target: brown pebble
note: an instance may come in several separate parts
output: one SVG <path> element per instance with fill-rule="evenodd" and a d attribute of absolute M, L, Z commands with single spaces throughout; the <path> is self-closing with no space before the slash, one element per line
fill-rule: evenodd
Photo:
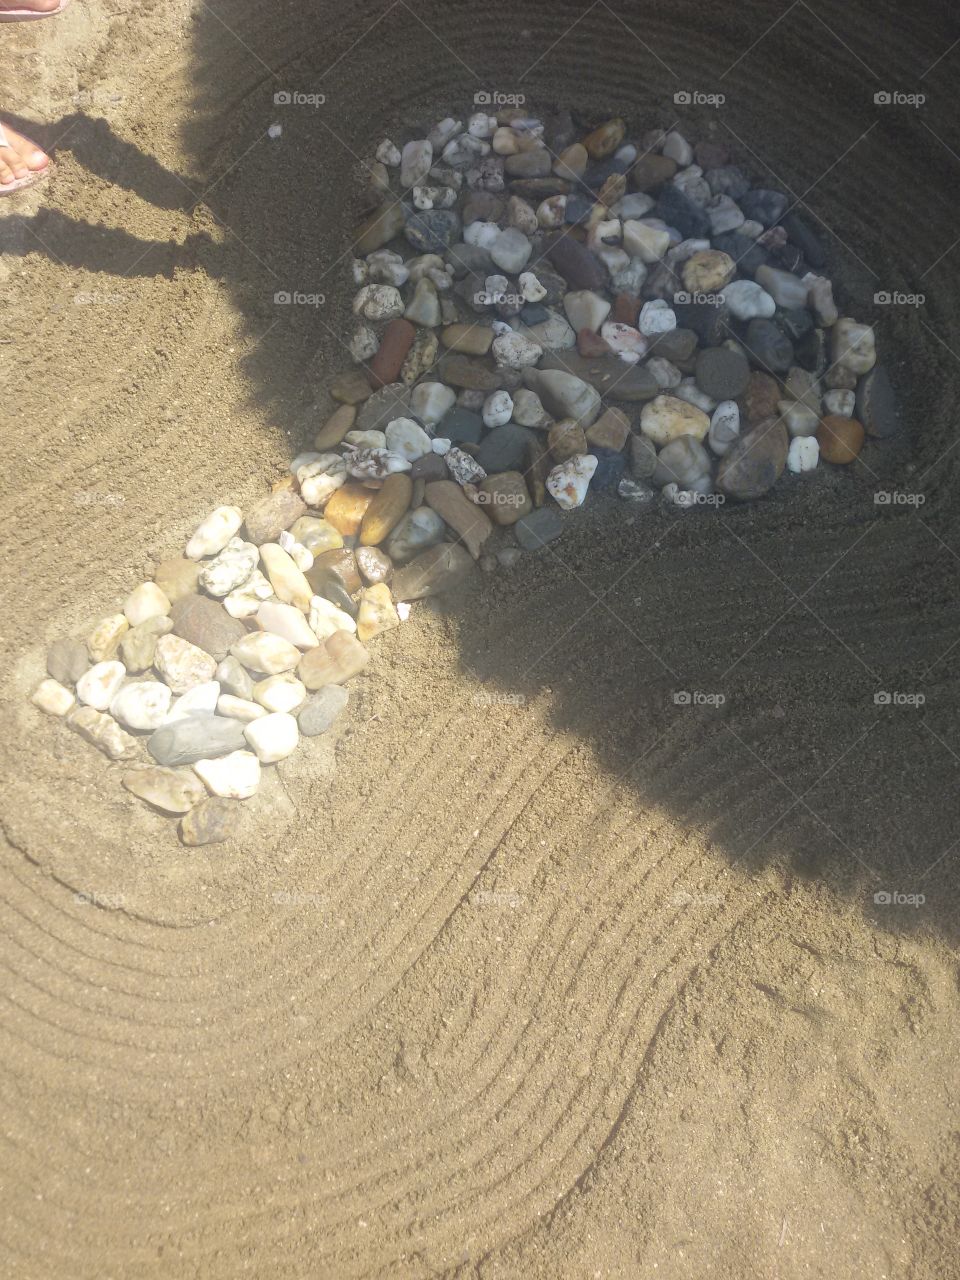
<path fill-rule="evenodd" d="M 629 176 L 633 190 L 640 192 L 653 191 L 672 179 L 677 170 L 677 163 L 670 158 L 657 154 L 648 154 L 640 157 L 630 171 Z"/>
<path fill-rule="evenodd" d="M 579 354 L 587 358 L 592 358 L 612 354 L 612 350 L 605 340 L 592 330 L 585 328 L 578 331 L 577 338 L 577 349 Z"/>
<path fill-rule="evenodd" d="M 729 163 L 730 154 L 728 148 L 720 144 L 707 141 L 702 141 L 695 146 L 695 161 L 704 171 L 724 167 Z"/>
<path fill-rule="evenodd" d="M 180 839 L 184 845 L 193 847 L 224 842 L 237 834 L 240 821 L 240 802 L 217 797 L 212 797 L 201 802 L 184 815 L 179 824 Z"/>
<path fill-rule="evenodd" d="M 640 308 L 640 300 L 634 295 L 627 293 L 618 293 L 615 298 L 611 318 L 613 322 L 625 324 L 631 327 L 636 327 Z"/>
<path fill-rule="evenodd" d="M 601 416 L 586 432 L 587 444 L 616 451 L 622 451 L 630 433 L 630 421 L 622 410 L 610 407 Z"/>
<path fill-rule="evenodd" d="M 354 536 L 359 532 L 363 518 L 374 497 L 373 491 L 358 483 L 347 483 L 340 487 L 331 497 L 324 508 L 324 518 L 342 535 L 346 537 Z"/>
<path fill-rule="evenodd" d="M 752 426 L 772 417 L 778 417 L 778 403 L 783 394 L 777 380 L 766 373 L 754 371 L 750 376 L 747 387 L 739 401 L 746 423 Z"/>
<path fill-rule="evenodd" d="M 425 481 L 448 478 L 448 471 L 443 456 L 431 452 L 414 461 L 409 474 L 413 481 Z M 459 447 L 463 447 L 462 443 Z"/>
<path fill-rule="evenodd" d="M 549 451 L 542 438 L 536 437 L 530 441 L 528 448 L 526 478 L 534 505 L 538 508 L 544 506 L 547 500 L 546 480 L 552 467 L 552 462 Z"/>
<path fill-rule="evenodd" d="M 468 355 L 481 356 L 488 354 L 495 335 L 492 328 L 485 324 L 476 324 L 456 323 L 445 327 L 441 332 L 440 339 L 445 348 Z"/>
<path fill-rule="evenodd" d="M 860 454 L 864 441 L 865 434 L 863 426 L 858 420 L 837 415 L 828 415 L 822 419 L 816 434 L 816 438 L 820 446 L 820 454 L 823 459 L 836 465 L 847 465 L 853 462 Z"/>
<path fill-rule="evenodd" d="M 386 326 L 382 335 L 380 347 L 369 363 L 368 374 L 371 386 L 376 390 L 395 382 L 399 377 L 400 371 L 416 337 L 416 329 L 411 322 L 403 318 L 393 318 Z"/>
<path fill-rule="evenodd" d="M 584 430 L 576 419 L 568 418 L 555 423 L 550 429 L 547 436 L 548 446 L 553 457 L 558 463 L 587 452 L 587 440 Z"/>
<path fill-rule="evenodd" d="M 348 595 L 353 595 L 360 589 L 361 585 L 353 551 L 347 548 L 325 552 L 315 558 L 313 566 L 306 572 L 306 578 L 317 594 L 323 594 L 319 586 L 325 579 L 333 577 Z"/>
<path fill-rule="evenodd" d="M 622 143 L 625 133 L 625 125 L 623 119 L 615 118 L 604 123 L 597 127 L 583 139 L 583 145 L 592 159 L 603 159 L 613 154 Z"/>
<path fill-rule="evenodd" d="M 285 531 L 300 517 L 306 513 L 308 507 L 299 494 L 287 489 L 282 489 L 270 494 L 259 501 L 246 513 L 244 521 L 248 540 L 258 546 L 270 542 L 275 542 L 281 532 Z"/>
<path fill-rule="evenodd" d="M 720 461 L 717 477 L 717 486 L 723 494 L 743 500 L 753 500 L 762 496 L 771 489 L 784 470 L 789 446 L 789 436 L 783 423 L 773 419 L 758 425 L 740 438 Z"/>
<path fill-rule="evenodd" d="M 516 471 L 508 471 L 485 477 L 479 485 L 478 500 L 488 513 L 495 524 L 501 526 L 510 526 L 533 509 L 531 499 L 523 475 Z"/>
<path fill-rule="evenodd" d="M 343 372 L 335 376 L 330 385 L 330 394 L 333 399 L 349 405 L 356 405 L 368 399 L 373 392 L 364 370 L 355 368 Z"/>
<path fill-rule="evenodd" d="M 369 661 L 370 654 L 353 635 L 343 630 L 337 630 L 317 647 L 308 651 L 301 660 L 297 669 L 298 677 L 310 691 L 332 684 L 341 684 L 364 669 Z"/>
<path fill-rule="evenodd" d="M 425 489 L 425 501 L 461 539 L 474 559 L 478 559 L 483 545 L 493 531 L 493 526 L 485 512 L 470 502 L 458 484 L 448 480 L 428 482 Z"/>
<path fill-rule="evenodd" d="M 157 567 L 154 574 L 154 582 L 173 604 L 185 595 L 197 593 L 199 576 L 204 566 L 202 562 L 181 558 L 163 561 Z"/>

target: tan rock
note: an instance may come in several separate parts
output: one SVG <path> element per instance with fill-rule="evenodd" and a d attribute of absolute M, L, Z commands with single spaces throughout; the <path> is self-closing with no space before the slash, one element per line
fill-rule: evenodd
<path fill-rule="evenodd" d="M 300 495 L 288 489 L 283 489 L 268 495 L 255 504 L 247 513 L 244 521 L 246 528 L 248 541 L 258 546 L 264 543 L 275 542 L 281 532 L 288 529 L 299 517 L 305 514 L 307 507 Z"/>
<path fill-rule="evenodd" d="M 608 121 L 595 128 L 583 141 L 583 145 L 590 157 L 594 159 L 603 159 L 613 154 L 622 143 L 625 133 L 625 124 L 622 119 L 616 118 Z"/>
<path fill-rule="evenodd" d="M 309 610 L 311 597 L 314 593 L 307 579 L 288 553 L 276 543 L 265 543 L 260 546 L 261 561 L 265 572 L 279 600 L 294 605 L 305 613 Z"/>
<path fill-rule="evenodd" d="M 789 435 L 783 423 L 772 419 L 757 426 L 740 438 L 720 461 L 717 476 L 717 487 L 723 494 L 743 500 L 753 500 L 762 496 L 771 489 L 784 470 L 789 447 Z"/>
<path fill-rule="evenodd" d="M 447 326 L 442 330 L 440 336 L 443 346 L 450 350 L 473 356 L 484 356 L 489 352 L 494 336 L 493 330 L 489 325 L 456 323 Z"/>
<path fill-rule="evenodd" d="M 333 378 L 329 387 L 330 394 L 333 399 L 349 406 L 354 406 L 368 399 L 373 394 L 373 390 L 365 373 L 361 369 L 353 368 L 342 372 Z"/>
<path fill-rule="evenodd" d="M 685 288 L 692 293 L 717 293 L 732 280 L 736 272 L 736 262 L 728 254 L 715 250 L 704 250 L 692 254 L 683 265 L 682 276 Z"/>
<path fill-rule="evenodd" d="M 56 717 L 61 717 L 67 714 L 76 703 L 76 699 L 73 693 L 57 681 L 48 677 L 41 682 L 31 697 L 31 702 L 46 714 Z"/>
<path fill-rule="evenodd" d="M 709 431 L 710 417 L 703 411 L 688 402 L 669 395 L 659 395 L 644 405 L 641 415 L 641 431 L 659 448 L 682 435 L 692 435 L 697 441 L 702 441 Z"/>
<path fill-rule="evenodd" d="M 374 492 L 358 483 L 347 483 L 335 492 L 324 507 L 324 517 L 343 537 L 352 537 L 358 534 L 365 514 L 374 498 Z"/>
<path fill-rule="evenodd" d="M 588 449 L 587 436 L 577 419 L 567 418 L 555 423 L 548 432 L 547 441 L 551 453 L 556 461 L 562 461 L 579 454 L 585 454 Z"/>
<path fill-rule="evenodd" d="M 67 716 L 66 723 L 70 728 L 113 760 L 136 758 L 139 753 L 137 740 L 123 730 L 113 717 L 88 706 L 77 706 Z"/>
<path fill-rule="evenodd" d="M 158 565 L 154 574 L 154 581 L 172 604 L 185 595 L 197 593 L 199 575 L 203 568 L 201 563 L 185 558 L 177 558 L 164 561 Z"/>
<path fill-rule="evenodd" d="M 354 247 L 357 256 L 365 256 L 376 251 L 400 234 L 404 227 L 405 217 L 402 205 L 398 201 L 387 205 L 367 219 L 358 229 Z"/>
<path fill-rule="evenodd" d="M 199 778 L 190 770 L 153 766 L 128 771 L 122 775 L 122 785 L 134 795 L 166 813 L 173 814 L 184 814 L 205 798 L 206 791 Z"/>
<path fill-rule="evenodd" d="M 87 648 L 91 661 L 96 663 L 116 658 L 121 640 L 130 627 L 128 620 L 122 613 L 104 618 L 87 638 Z"/>
<path fill-rule="evenodd" d="M 352 430 L 357 416 L 357 410 L 354 404 L 341 404 L 317 433 L 314 439 L 315 449 L 319 452 L 325 452 L 334 449 L 342 442 L 348 431 Z"/>
<path fill-rule="evenodd" d="M 338 630 L 324 641 L 318 648 L 308 651 L 300 661 L 297 671 L 298 676 L 308 690 L 315 690 L 331 684 L 342 684 L 364 669 L 369 661 L 370 655 L 359 640 L 349 632 Z"/>
<path fill-rule="evenodd" d="M 394 605 L 389 587 L 382 583 L 363 589 L 360 594 L 360 603 L 357 620 L 357 637 L 362 642 L 366 642 L 385 631 L 400 625 L 400 618 Z"/>
<path fill-rule="evenodd" d="M 480 482 L 478 500 L 496 525 L 507 526 L 515 524 L 521 517 L 530 513 L 533 507 L 528 489 L 522 474 L 516 471 L 509 471 L 489 476 Z"/>
<path fill-rule="evenodd" d="M 428 483 L 425 488 L 425 501 L 461 539 L 474 559 L 478 559 L 483 546 L 493 530 L 493 526 L 486 513 L 468 500 L 459 485 L 452 481 L 439 480 Z"/>
<path fill-rule="evenodd" d="M 617 408 L 608 408 L 601 416 L 586 432 L 586 440 L 592 445 L 622 452 L 630 433 L 630 423 L 625 413 Z"/>

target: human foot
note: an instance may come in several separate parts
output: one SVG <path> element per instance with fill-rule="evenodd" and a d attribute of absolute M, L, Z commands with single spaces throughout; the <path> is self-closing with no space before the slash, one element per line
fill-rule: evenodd
<path fill-rule="evenodd" d="M 16 190 L 28 185 L 43 175 L 50 163 L 48 156 L 27 138 L 0 124 L 0 194 L 7 194 L 12 190 Z"/>
<path fill-rule="evenodd" d="M 10 21 L 27 20 L 52 16 L 61 12 L 71 0 L 0 0 L 0 21 Z"/>

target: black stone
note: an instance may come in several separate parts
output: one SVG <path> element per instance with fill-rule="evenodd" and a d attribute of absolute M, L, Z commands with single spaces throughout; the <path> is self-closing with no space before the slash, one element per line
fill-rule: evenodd
<path fill-rule="evenodd" d="M 730 312 L 724 303 L 694 302 L 692 303 L 676 303 L 673 308 L 677 317 L 679 327 L 693 331 L 701 345 L 707 347 L 717 346 L 730 336 Z"/>
<path fill-rule="evenodd" d="M 572 225 L 582 224 L 587 222 L 597 202 L 591 197 L 580 193 L 574 193 L 567 198 L 564 216 L 567 224 Z"/>
<path fill-rule="evenodd" d="M 827 260 L 826 251 L 820 238 L 797 213 L 791 212 L 783 217 L 782 224 L 786 230 L 791 241 L 801 252 L 803 256 L 812 267 L 819 269 L 825 265 Z"/>
<path fill-rule="evenodd" d="M 624 453 L 599 446 L 593 446 L 589 452 L 598 459 L 598 466 L 590 482 L 591 488 L 601 491 L 615 490 L 624 476 L 626 468 L 626 459 Z"/>
<path fill-rule="evenodd" d="M 531 303 L 526 305 L 521 309 L 520 316 L 521 320 L 525 325 L 530 326 L 541 323 L 550 318 L 550 312 L 548 308 L 538 303 L 535 304 Z"/>
<path fill-rule="evenodd" d="M 469 274 L 474 273 L 484 277 L 493 272 L 494 264 L 488 250 L 481 247 L 462 243 L 456 243 L 449 247 L 444 254 L 444 259 L 447 264 L 452 266 L 455 278 L 460 279 Z"/>
<path fill-rule="evenodd" d="M 454 407 L 445 414 L 436 428 L 436 437 L 450 439 L 452 443 L 459 445 L 465 443 L 478 444 L 483 434 L 484 426 L 481 415 L 459 407 Z"/>
<path fill-rule="evenodd" d="M 814 319 L 811 313 L 805 308 L 780 309 L 777 313 L 776 318 L 777 322 L 792 342 L 796 343 L 803 339 L 814 327 Z"/>
<path fill-rule="evenodd" d="M 508 424 L 491 430 L 476 452 L 476 460 L 488 474 L 525 469 L 525 462 L 528 450 L 535 437 L 531 430 L 514 424 Z"/>
<path fill-rule="evenodd" d="M 720 168 L 712 169 L 706 172 L 705 178 L 715 195 L 727 195 L 737 201 L 749 191 L 750 183 L 743 171 L 737 166 L 725 166 Z"/>
<path fill-rule="evenodd" d="M 894 391 L 885 368 L 881 365 L 877 365 L 860 379 L 856 393 L 856 415 L 869 435 L 880 438 L 890 437 L 897 430 L 896 400 Z"/>
<path fill-rule="evenodd" d="M 789 205 L 789 198 L 783 193 L 767 189 L 758 188 L 747 192 L 738 201 L 746 218 L 757 221 L 767 228 L 777 224 Z"/>
<path fill-rule="evenodd" d="M 316 576 L 310 583 L 315 589 L 316 593 L 345 611 L 352 617 L 356 618 L 358 611 L 358 606 L 335 575 L 331 573 Z"/>
<path fill-rule="evenodd" d="M 668 184 L 661 189 L 654 214 L 661 219 L 669 226 L 676 228 L 684 238 L 694 238 L 709 239 L 711 235 L 710 221 L 706 211 L 696 204 L 678 188 Z"/>
<path fill-rule="evenodd" d="M 713 347 L 700 352 L 697 359 L 695 376 L 698 387 L 713 399 L 720 401 L 737 399 L 746 389 L 751 374 L 747 360 L 740 353 L 724 347 Z"/>
<path fill-rule="evenodd" d="M 460 219 L 456 213 L 445 210 L 430 210 L 422 211 L 410 210 L 407 214 L 407 219 L 404 229 L 404 236 L 411 245 L 421 253 L 436 253 L 441 255 L 455 243 L 460 233 Z"/>
<path fill-rule="evenodd" d="M 713 240 L 714 247 L 732 257 L 736 263 L 739 274 L 743 276 L 754 276 L 760 267 L 769 263 L 770 257 L 765 248 L 749 237 L 737 232 L 727 232 L 716 236 Z"/>
<path fill-rule="evenodd" d="M 786 373 L 794 362 L 794 348 L 792 342 L 774 321 L 766 318 L 755 318 L 748 322 L 746 344 L 748 357 L 755 366 L 774 374 Z"/>

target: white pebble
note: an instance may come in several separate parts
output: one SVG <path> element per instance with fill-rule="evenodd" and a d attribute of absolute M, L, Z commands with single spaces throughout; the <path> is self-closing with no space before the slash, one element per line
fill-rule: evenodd
<path fill-rule="evenodd" d="M 247 582 L 256 568 L 259 560 L 259 549 L 254 545 L 234 536 L 221 552 L 204 567 L 199 576 L 200 585 L 211 595 L 222 598 Z"/>
<path fill-rule="evenodd" d="M 48 715 L 60 717 L 65 715 L 74 705 L 77 700 L 71 691 L 52 678 L 47 678 L 42 681 L 31 697 L 31 702 Z"/>
<path fill-rule="evenodd" d="M 276 600 L 269 600 L 261 604 L 256 614 L 257 622 L 264 631 L 279 636 L 301 649 L 307 649 L 317 647 L 319 641 L 303 614 L 296 606 Z"/>
<path fill-rule="evenodd" d="M 524 299 L 528 302 L 536 303 L 546 296 L 547 291 L 533 272 L 526 271 L 519 274 L 519 282 Z"/>
<path fill-rule="evenodd" d="M 476 221 L 466 226 L 463 231 L 463 239 L 464 243 L 489 250 L 501 235 L 501 230 L 497 223 L 492 222 Z"/>
<path fill-rule="evenodd" d="M 157 616 L 165 616 L 170 612 L 171 603 L 163 591 L 153 582 L 144 582 L 129 595 L 122 610 L 132 627 Z"/>
<path fill-rule="evenodd" d="M 222 694 L 218 700 L 217 705 L 217 714 L 223 717 L 240 720 L 245 723 L 261 718 L 268 714 L 265 708 L 252 701 L 230 694 Z"/>
<path fill-rule="evenodd" d="M 165 722 L 172 695 L 171 690 L 164 684 L 157 681 L 143 681 L 129 684 L 119 689 L 110 703 L 110 713 L 127 728 L 144 731 L 156 729 Z"/>
<path fill-rule="evenodd" d="M 279 545 L 287 553 L 302 572 L 306 573 L 312 568 L 314 561 L 314 555 L 295 538 L 291 532 L 285 530 L 280 532 L 278 539 Z"/>
<path fill-rule="evenodd" d="M 377 160 L 389 167 L 396 167 L 400 165 L 401 161 L 401 152 L 391 140 L 385 139 L 378 146 L 375 154 Z"/>
<path fill-rule="evenodd" d="M 693 159 L 693 149 L 678 131 L 671 131 L 666 136 L 662 151 L 663 155 L 672 159 L 681 167 L 690 165 Z"/>
<path fill-rule="evenodd" d="M 293 712 L 305 701 L 307 693 L 305 685 L 290 672 L 270 676 L 254 685 L 253 698 L 269 712 Z"/>
<path fill-rule="evenodd" d="M 272 584 L 259 569 L 255 569 L 248 580 L 228 594 L 223 600 L 224 609 L 234 618 L 241 619 L 251 616 L 256 612 L 261 602 L 270 598 L 274 593 Z"/>
<path fill-rule="evenodd" d="M 214 796 L 241 800 L 251 797 L 258 789 L 261 773 L 260 761 L 255 753 L 238 750 L 219 758 L 201 760 L 194 762 L 193 769 Z"/>
<path fill-rule="evenodd" d="M 482 418 L 485 425 L 490 428 L 502 426 L 509 422 L 513 412 L 513 399 L 506 390 L 498 390 L 490 395 L 484 403 L 482 411 Z"/>
<path fill-rule="evenodd" d="M 433 146 L 428 139 L 407 142 L 401 152 L 400 183 L 405 188 L 411 188 L 421 184 L 428 175 L 433 163 Z"/>
<path fill-rule="evenodd" d="M 604 341 L 623 359 L 629 363 L 637 363 L 646 353 L 649 345 L 648 340 L 636 329 L 621 322 L 608 322 L 602 325 L 600 333 Z"/>
<path fill-rule="evenodd" d="M 321 642 L 340 629 L 352 634 L 357 630 L 356 622 L 350 615 L 322 596 L 313 596 L 310 603 L 309 620 L 311 629 Z"/>
<path fill-rule="evenodd" d="M 819 444 L 814 436 L 795 437 L 790 444 L 787 459 L 787 467 L 793 474 L 799 474 L 811 471 L 817 467 L 819 458 Z"/>
<path fill-rule="evenodd" d="M 299 732 L 296 719 L 290 714 L 283 712 L 276 712 L 251 722 L 244 728 L 244 736 L 256 754 L 261 763 L 274 763 L 292 754 L 299 742 Z"/>
<path fill-rule="evenodd" d="M 570 458 L 555 467 L 549 472 L 546 482 L 546 487 L 562 509 L 572 509 L 581 505 L 585 499 L 590 482 L 598 466 L 598 458 L 591 454 L 580 454 Z"/>
<path fill-rule="evenodd" d="M 76 685 L 77 698 L 82 703 L 99 711 L 106 711 L 127 675 L 124 665 L 118 661 L 103 661 L 94 665 L 79 678 Z"/>
<path fill-rule="evenodd" d="M 362 315 L 368 319 L 376 321 L 387 320 L 403 316 L 404 306 L 402 297 L 398 290 L 390 285 L 365 285 L 354 298 L 353 311 L 355 315 Z"/>
<path fill-rule="evenodd" d="M 677 318 L 674 312 L 667 302 L 659 299 L 645 302 L 640 312 L 637 328 L 642 335 L 649 337 L 657 336 L 673 330 L 677 327 Z"/>
<path fill-rule="evenodd" d="M 829 390 L 825 395 L 823 403 L 827 414 L 849 418 L 854 416 L 856 397 L 854 391 L 846 389 Z"/>
<path fill-rule="evenodd" d="M 584 328 L 596 333 L 609 314 L 612 305 L 609 301 L 591 290 L 578 290 L 566 293 L 563 299 L 564 310 L 571 326 L 577 332 Z"/>
<path fill-rule="evenodd" d="M 431 437 L 412 419 L 400 417 L 388 424 L 385 432 L 388 451 L 411 463 L 431 452 Z"/>
<path fill-rule="evenodd" d="M 535 365 L 543 354 L 543 349 L 539 344 L 520 334 L 511 331 L 495 339 L 492 345 L 492 353 L 498 367 L 518 370 Z"/>
<path fill-rule="evenodd" d="M 201 682 L 179 697 L 170 706 L 168 699 L 169 710 L 164 719 L 164 723 L 172 723 L 194 715 L 208 715 L 212 716 L 215 712 L 220 694 L 220 682 L 215 680 Z"/>
<path fill-rule="evenodd" d="M 186 557 L 197 560 L 207 556 L 215 555 L 222 550 L 242 525 L 243 515 L 238 507 L 224 506 L 216 509 L 200 524 L 186 546 Z"/>
<path fill-rule="evenodd" d="M 416 386 L 411 396 L 410 404 L 411 412 L 428 428 L 434 427 L 456 403 L 456 395 L 453 389 L 440 382 L 423 382 Z"/>
<path fill-rule="evenodd" d="M 728 400 L 719 403 L 713 413 L 708 434 L 708 443 L 714 454 L 721 457 L 725 455 L 740 436 L 740 410 L 736 401 Z"/>
<path fill-rule="evenodd" d="M 736 280 L 725 286 L 721 295 L 735 318 L 742 320 L 749 320 L 753 318 L 771 318 L 776 310 L 776 303 L 773 297 L 754 281 Z"/>

